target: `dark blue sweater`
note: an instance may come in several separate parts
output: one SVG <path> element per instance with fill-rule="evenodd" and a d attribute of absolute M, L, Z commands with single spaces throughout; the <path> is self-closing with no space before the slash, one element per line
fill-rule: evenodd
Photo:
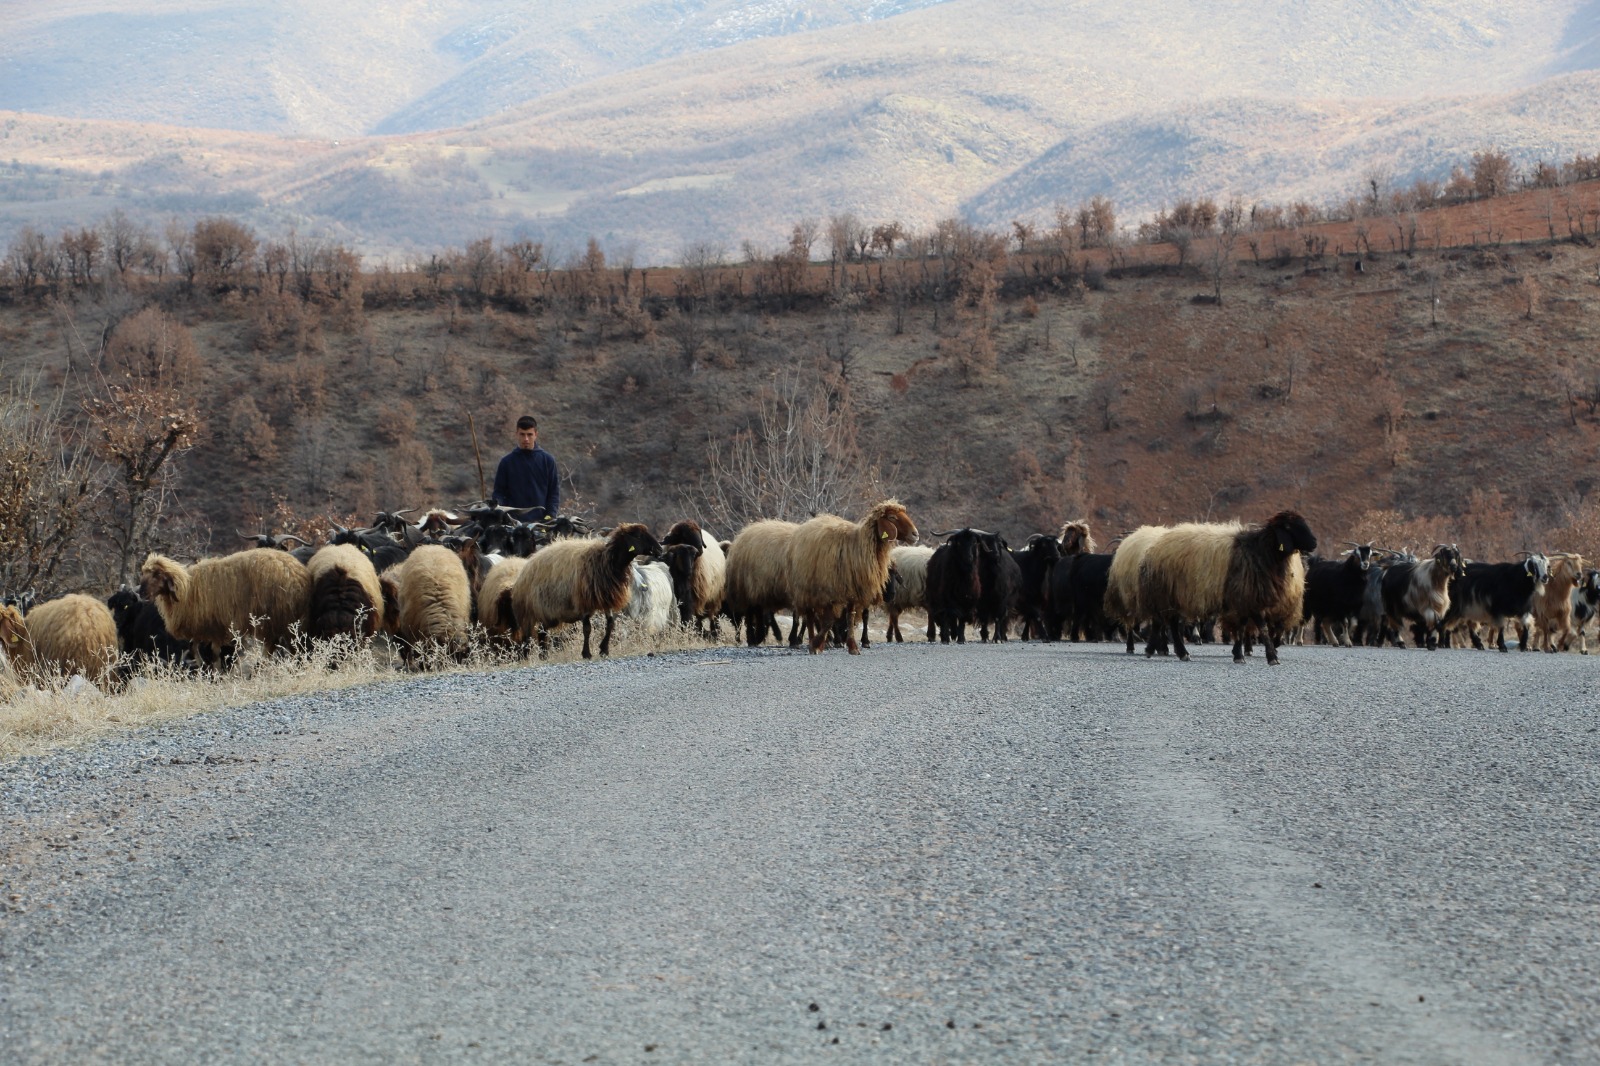
<path fill-rule="evenodd" d="M 543 513 L 534 512 L 524 516 L 527 520 L 554 517 L 559 513 L 560 496 L 557 464 L 552 455 L 537 445 L 531 450 L 515 449 L 502 458 L 498 466 L 494 483 L 493 498 L 496 503 L 515 508 L 541 508 Z"/>

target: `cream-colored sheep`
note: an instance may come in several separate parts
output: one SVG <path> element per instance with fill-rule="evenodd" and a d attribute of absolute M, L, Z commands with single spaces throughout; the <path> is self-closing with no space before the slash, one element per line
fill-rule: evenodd
<path fill-rule="evenodd" d="M 526 635 L 537 634 L 541 649 L 548 647 L 548 631 L 557 626 L 581 622 L 584 640 L 582 656 L 592 658 L 590 642 L 593 614 L 604 614 L 606 628 L 598 649 L 602 656 L 608 655 L 616 615 L 626 607 L 631 596 L 631 563 L 641 558 L 660 555 L 662 548 L 645 525 L 631 523 L 618 526 L 605 538 L 559 540 L 535 553 L 525 564 L 512 587 L 512 604 L 519 629 Z"/>
<path fill-rule="evenodd" d="M 831 515 L 819 515 L 799 525 L 789 541 L 788 583 L 791 602 L 811 632 L 810 650 L 813 655 L 823 650 L 836 621 L 846 621 L 846 646 L 851 655 L 861 653 L 852 627 L 860 611 L 880 601 L 888 575 L 889 551 L 899 542 L 913 543 L 918 536 L 916 528 L 900 501 L 891 499 L 875 505 L 859 523 Z"/>
<path fill-rule="evenodd" d="M 247 635 L 260 640 L 269 654 L 307 631 L 312 580 L 306 567 L 287 552 L 256 548 L 221 557 L 202 559 L 187 568 L 167 557 L 152 552 L 141 567 L 141 585 L 145 597 L 155 602 L 167 629 L 175 639 L 222 648 Z"/>
<path fill-rule="evenodd" d="M 426 651 L 436 647 L 460 659 L 470 651 L 470 630 L 473 606 L 472 579 L 477 561 L 468 562 L 449 548 L 439 545 L 421 545 L 404 560 L 379 575 L 387 605 L 386 624 L 407 666 L 420 666 Z"/>
<path fill-rule="evenodd" d="M 115 669 L 119 653 L 115 624 L 108 607 L 95 598 L 80 594 L 70 594 L 35 606 L 25 618 L 16 607 L 0 606 L 0 643 L 19 678 L 36 681 L 82 674 L 87 680 L 105 689 L 115 684 Z"/>

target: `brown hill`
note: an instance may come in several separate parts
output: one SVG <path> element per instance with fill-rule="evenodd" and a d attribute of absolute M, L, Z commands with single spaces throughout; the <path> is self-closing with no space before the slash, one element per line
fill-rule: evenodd
<path fill-rule="evenodd" d="M 1171 246 L 1145 246 L 1052 268 L 1047 255 L 1001 257 L 991 288 L 978 258 L 907 258 L 851 264 L 838 275 L 819 263 L 787 290 L 757 267 L 539 274 L 521 280 L 376 273 L 365 278 L 365 301 L 323 305 L 252 288 L 209 296 L 170 282 L 135 293 L 16 294 L 0 313 L 7 367 L 39 369 L 74 394 L 94 387 L 94 340 L 152 300 L 195 339 L 200 366 L 184 387 L 203 417 L 197 446 L 181 458 L 177 509 L 214 551 L 237 547 L 232 530 L 323 515 L 364 520 L 376 509 L 465 503 L 481 496 L 473 429 L 488 478 L 524 410 L 541 418 L 542 441 L 561 460 L 571 504 L 605 522 L 637 518 L 658 526 L 691 513 L 725 535 L 736 520 L 718 508 L 713 463 L 761 432 L 760 407 L 783 414 L 775 395 L 819 396 L 827 408 L 839 508 L 850 511 L 876 492 L 894 492 L 929 529 L 973 523 L 1020 538 L 1086 513 L 1103 539 L 1143 522 L 1302 510 L 1325 538 L 1450 538 L 1481 558 L 1535 545 L 1600 553 L 1593 462 L 1600 439 L 1597 275 L 1588 242 L 1600 217 L 1600 186 L 1573 188 L 1579 240 L 1510 242 L 1551 225 L 1551 201 L 1534 192 L 1424 215 L 1414 255 L 1386 250 L 1379 220 L 1322 227 L 1326 256 L 1286 255 L 1307 232 L 1252 237 L 1263 250 L 1225 268 L 1220 306 L 1209 301 L 1214 280 L 1174 266 Z M 942 270 L 958 299 L 922 298 Z M 184 524 L 174 519 L 161 534 L 178 540 Z"/>

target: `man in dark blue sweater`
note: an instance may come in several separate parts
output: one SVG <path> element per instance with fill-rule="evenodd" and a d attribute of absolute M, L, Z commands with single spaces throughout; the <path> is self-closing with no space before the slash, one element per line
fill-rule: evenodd
<path fill-rule="evenodd" d="M 518 419 L 516 426 L 517 448 L 502 458 L 497 469 L 493 491 L 493 502 L 507 507 L 530 510 L 522 517 L 530 521 L 556 517 L 560 510 L 559 474 L 552 454 L 537 446 L 537 423 L 533 417 L 525 415 Z"/>

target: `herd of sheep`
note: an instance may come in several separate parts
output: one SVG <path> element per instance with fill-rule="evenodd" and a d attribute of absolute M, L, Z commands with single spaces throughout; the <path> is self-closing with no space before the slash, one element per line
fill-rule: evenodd
<path fill-rule="evenodd" d="M 1024 639 L 1124 640 L 1129 654 L 1142 636 L 1146 653 L 1188 658 L 1187 641 L 1212 639 L 1219 624 L 1239 662 L 1260 642 L 1271 665 L 1284 642 L 1317 641 L 1438 647 L 1488 637 L 1506 651 L 1505 633 L 1515 625 L 1521 647 L 1587 651 L 1585 628 L 1600 607 L 1600 574 L 1576 555 L 1523 553 L 1517 561 L 1491 564 L 1466 560 L 1455 545 L 1439 545 L 1427 558 L 1353 542 L 1336 560 L 1316 557 L 1317 539 L 1301 515 L 1284 510 L 1256 526 L 1233 522 L 1141 527 L 1121 537 L 1114 551 L 1099 553 L 1086 522 L 1069 522 L 1056 534 L 1036 534 L 1017 550 L 998 534 L 969 527 L 934 532 L 938 547 L 916 545 L 920 534 L 903 505 L 891 498 L 872 507 L 858 522 L 825 513 L 803 522 L 758 520 L 722 542 L 686 519 L 659 540 L 641 523 L 593 531 L 579 518 L 524 522 L 512 510 L 484 505 L 457 512 L 433 510 L 414 523 L 403 512 L 381 513 L 371 528 L 337 529 L 327 545 L 290 547 L 291 537 L 259 535 L 254 548 L 186 565 L 153 552 L 141 566 L 138 592 L 124 588 L 104 602 L 80 593 L 38 604 L 10 595 L 0 607 L 0 643 L 7 673 L 36 682 L 79 674 L 107 688 L 120 684 L 146 660 L 224 669 L 242 640 L 258 641 L 266 653 L 335 638 L 366 644 L 383 635 L 406 666 L 423 667 L 440 655 L 465 658 L 479 640 L 542 653 L 563 627 L 581 626 L 583 658 L 590 658 L 594 617 L 605 622 L 598 652 L 609 655 L 616 619 L 632 618 L 646 631 L 688 625 L 715 641 L 725 621 L 752 646 L 781 635 L 779 611 L 792 615 L 788 642 L 816 653 L 837 644 L 856 654 L 866 643 L 869 611 L 886 612 L 888 640 L 904 640 L 899 618 L 908 609 L 926 613 L 926 640 L 964 642 L 969 626 L 984 640 L 1004 641 L 1015 628 Z"/>

